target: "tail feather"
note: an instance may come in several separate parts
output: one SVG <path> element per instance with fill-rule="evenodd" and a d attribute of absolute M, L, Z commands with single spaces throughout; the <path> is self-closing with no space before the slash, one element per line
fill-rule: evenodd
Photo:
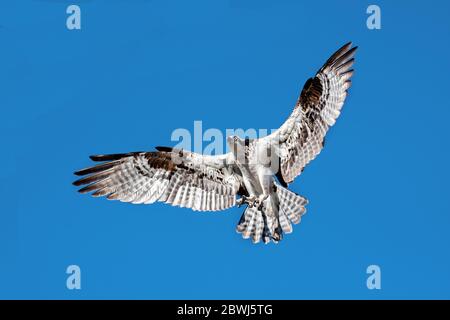
<path fill-rule="evenodd" d="M 263 215 L 261 214 L 256 214 L 256 222 L 255 231 L 252 235 L 252 239 L 253 243 L 259 243 L 263 235 L 264 226 L 264 222 Z"/>
<path fill-rule="evenodd" d="M 282 231 L 287 234 L 292 233 L 293 229 L 292 225 L 290 221 L 286 215 L 284 211 L 281 210 L 280 213 L 280 224 L 282 228 Z"/>
<path fill-rule="evenodd" d="M 260 210 L 254 207 L 247 207 L 242 216 L 236 228 L 237 232 L 242 234 L 242 237 L 245 239 L 251 238 L 254 243 L 258 243 L 262 238 L 264 233 L 264 229 L 265 225 L 263 216 Z"/>
<path fill-rule="evenodd" d="M 253 233 L 255 228 L 254 228 L 257 215 L 257 211 L 255 210 L 251 210 L 249 213 L 249 221 L 243 233 L 243 238 L 248 239 Z"/>
<path fill-rule="evenodd" d="M 242 234 L 244 239 L 252 238 L 253 243 L 257 243 L 263 240 L 265 244 L 271 241 L 276 243 L 283 239 L 283 233 L 287 234 L 292 232 L 293 228 L 292 224 L 298 224 L 302 216 L 306 211 L 305 205 L 308 203 L 307 199 L 277 184 L 275 193 L 269 196 L 265 201 L 261 209 L 254 207 L 247 207 L 241 217 L 236 229 L 237 232 Z"/>
<path fill-rule="evenodd" d="M 282 213 L 286 216 L 287 220 L 293 223 L 293 224 L 297 224 L 301 221 L 301 217 L 307 212 L 305 207 L 309 201 L 307 199 L 287 189 L 277 185 L 277 194 L 279 199 L 280 205 L 280 213 Z M 286 225 L 285 226 L 286 228 L 290 228 Z"/>

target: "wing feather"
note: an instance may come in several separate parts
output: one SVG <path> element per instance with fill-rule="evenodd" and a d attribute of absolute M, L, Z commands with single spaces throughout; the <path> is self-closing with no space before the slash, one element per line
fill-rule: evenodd
<path fill-rule="evenodd" d="M 72 184 L 83 187 L 78 192 L 83 193 L 91 192 L 94 197 L 105 196 L 109 199 L 138 204 L 143 203 L 147 204 L 159 201 L 176 206 L 191 208 L 195 210 L 208 211 L 222 210 L 233 206 L 240 186 L 240 178 L 229 167 L 233 165 L 231 155 L 215 156 L 207 156 L 160 146 L 161 151 L 149 152 L 135 152 L 122 154 L 100 155 L 91 156 L 91 160 L 103 162 L 94 166 L 77 171 L 75 175 L 82 176 Z"/>
<path fill-rule="evenodd" d="M 296 105 L 291 115 L 281 127 L 269 136 L 259 140 L 268 139 L 278 144 L 278 154 L 280 158 L 280 166 L 278 174 L 286 183 L 290 183 L 303 171 L 304 167 L 320 153 L 324 145 L 324 140 L 329 127 L 333 126 L 339 115 L 351 84 L 351 78 L 354 72 L 351 68 L 354 63 L 354 57 L 357 47 L 353 47 L 351 42 L 342 47 L 328 59 L 326 63 L 321 67 L 314 77 L 306 81 Z"/>

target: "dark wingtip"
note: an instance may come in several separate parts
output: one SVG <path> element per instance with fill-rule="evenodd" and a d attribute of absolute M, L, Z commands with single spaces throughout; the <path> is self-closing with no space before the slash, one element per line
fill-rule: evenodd
<path fill-rule="evenodd" d="M 123 153 L 119 154 L 115 154 L 97 155 L 91 155 L 90 158 L 93 161 L 109 161 L 122 159 L 122 158 L 136 155 L 137 154 L 143 153 L 143 151 L 136 151 L 138 152 Z"/>
<path fill-rule="evenodd" d="M 77 180 L 71 183 L 73 184 L 71 185 L 78 186 L 82 185 L 83 184 L 79 181 L 81 180 Z"/>
<path fill-rule="evenodd" d="M 343 45 L 342 48 L 347 47 L 351 47 L 353 44 L 353 42 L 351 41 L 349 41 Z"/>
<path fill-rule="evenodd" d="M 87 187 L 84 187 L 78 190 L 79 193 L 84 194 L 89 192 L 93 190 L 88 188 L 90 187 L 89 186 L 85 186 Z"/>
<path fill-rule="evenodd" d="M 343 57 L 348 57 L 355 51 L 357 47 L 352 48 L 353 43 L 350 41 L 345 44 L 330 56 L 326 62 L 319 71 L 319 72 L 326 68 L 327 66 L 331 66 L 337 62 L 343 59 Z"/>
<path fill-rule="evenodd" d="M 89 158 L 93 161 L 103 161 L 102 159 L 108 155 L 90 155 Z"/>
<path fill-rule="evenodd" d="M 108 154 L 104 155 L 92 155 L 88 157 L 93 161 L 99 162 L 100 161 L 110 161 L 119 159 L 124 157 L 128 155 L 126 154 Z"/>
<path fill-rule="evenodd" d="M 118 161 L 114 160 L 115 161 L 111 161 L 100 164 L 80 170 L 74 173 L 76 175 L 81 176 L 95 173 L 105 171 L 112 168 L 117 165 Z"/>
<path fill-rule="evenodd" d="M 173 148 L 171 147 L 161 146 L 157 146 L 154 148 L 158 151 L 165 152 L 169 152 L 173 151 Z"/>

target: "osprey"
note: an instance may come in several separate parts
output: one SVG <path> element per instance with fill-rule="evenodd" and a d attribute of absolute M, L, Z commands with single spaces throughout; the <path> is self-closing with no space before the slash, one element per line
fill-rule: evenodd
<path fill-rule="evenodd" d="M 105 196 L 109 199 L 138 204 L 149 204 L 158 201 L 199 211 L 215 211 L 243 205 L 247 206 L 239 221 L 236 229 L 245 239 L 251 238 L 254 243 L 272 241 L 276 243 L 282 239 L 284 233 L 292 233 L 292 224 L 298 224 L 306 210 L 307 199 L 291 191 L 287 187 L 303 170 L 305 166 L 319 154 L 324 145 L 324 139 L 328 130 L 335 122 L 339 115 L 351 84 L 353 57 L 357 48 L 348 43 L 331 56 L 319 70 L 314 77 L 307 80 L 292 113 L 279 129 L 269 135 L 259 139 L 242 139 L 237 136 L 227 137 L 227 143 L 231 151 L 222 155 L 205 155 L 168 147 L 156 147 L 155 151 L 90 156 L 92 160 L 101 163 L 74 173 L 82 178 L 72 183 L 76 186 L 83 186 L 78 192 L 83 193 L 91 192 L 94 197 Z"/>

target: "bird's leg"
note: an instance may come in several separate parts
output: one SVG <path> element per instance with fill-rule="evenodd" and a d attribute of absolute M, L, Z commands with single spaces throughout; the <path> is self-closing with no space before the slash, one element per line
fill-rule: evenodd
<path fill-rule="evenodd" d="M 263 194 L 259 196 L 252 196 L 246 197 L 248 196 L 242 195 L 242 197 L 240 199 L 236 200 L 236 205 L 237 203 L 238 207 L 242 206 L 244 204 L 248 204 L 249 207 L 258 207 L 258 210 L 261 210 L 263 206 L 263 202 L 268 198 L 268 195 L 267 194 Z"/>
<path fill-rule="evenodd" d="M 257 207 L 258 205 L 258 210 L 262 210 L 263 208 L 264 202 L 268 197 L 270 195 L 266 194 L 262 194 L 255 200 L 256 202 Z"/>
<path fill-rule="evenodd" d="M 249 197 L 245 195 L 242 195 L 240 199 L 236 200 L 236 203 L 238 206 L 239 207 L 245 204 L 248 204 L 251 208 L 253 205 L 255 197 L 253 196 Z"/>
<path fill-rule="evenodd" d="M 244 195 L 242 195 L 242 197 L 240 199 L 236 200 L 236 203 L 238 207 L 241 207 L 245 202 L 246 204 L 246 200 L 248 198 Z"/>
<path fill-rule="evenodd" d="M 253 196 L 247 197 L 245 199 L 245 203 L 247 203 L 249 207 L 253 207 L 255 206 L 256 196 L 252 195 Z"/>

